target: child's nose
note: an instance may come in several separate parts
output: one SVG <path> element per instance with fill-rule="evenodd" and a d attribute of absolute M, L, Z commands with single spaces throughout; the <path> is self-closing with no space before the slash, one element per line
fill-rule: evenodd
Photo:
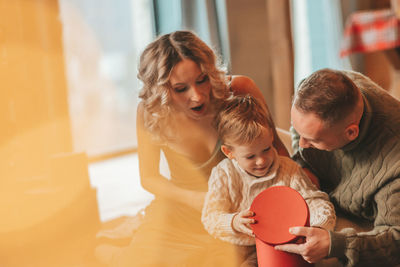
<path fill-rule="evenodd" d="M 263 157 L 258 157 L 256 163 L 258 165 L 263 165 L 265 163 L 266 159 Z"/>

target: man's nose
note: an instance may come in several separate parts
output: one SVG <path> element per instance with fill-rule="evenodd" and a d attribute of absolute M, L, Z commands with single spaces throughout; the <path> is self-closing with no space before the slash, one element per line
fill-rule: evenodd
<path fill-rule="evenodd" d="M 309 142 L 305 139 L 302 137 L 300 137 L 299 144 L 300 147 L 305 148 L 309 148 L 310 146 Z"/>

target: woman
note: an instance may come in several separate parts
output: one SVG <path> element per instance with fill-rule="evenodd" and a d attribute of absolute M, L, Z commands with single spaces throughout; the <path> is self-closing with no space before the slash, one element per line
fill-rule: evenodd
<path fill-rule="evenodd" d="M 144 188 L 155 195 L 154 201 L 146 208 L 144 222 L 135 234 L 130 246 L 114 256 L 114 265 L 119 266 L 149 266 L 233 266 L 237 263 L 236 254 L 230 246 L 214 239 L 207 234 L 201 223 L 201 212 L 206 191 L 208 178 L 212 168 L 224 157 L 220 150 L 220 144 L 213 121 L 223 100 L 231 94 L 251 94 L 266 104 L 260 91 L 251 79 L 244 76 L 227 76 L 217 65 L 217 59 L 213 51 L 193 33 L 188 31 L 178 31 L 160 37 L 148 45 L 141 55 L 138 78 L 144 83 L 140 95 L 141 101 L 138 107 L 137 118 L 138 149 L 141 183 Z M 165 155 L 170 169 L 171 179 L 162 176 L 159 171 L 159 163 L 161 150 Z M 288 155 L 286 150 L 275 131 L 275 146 L 281 154 Z"/>

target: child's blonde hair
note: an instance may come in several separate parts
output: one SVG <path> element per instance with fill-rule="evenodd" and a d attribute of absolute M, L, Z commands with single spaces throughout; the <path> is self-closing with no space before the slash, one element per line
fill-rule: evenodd
<path fill-rule="evenodd" d="M 233 95 L 226 99 L 222 108 L 216 119 L 216 127 L 220 138 L 224 145 L 230 146 L 228 145 L 239 144 L 244 145 L 250 143 L 261 135 L 263 128 L 272 129 L 273 125 L 270 115 L 264 105 L 259 102 L 252 95 L 238 96 Z"/>

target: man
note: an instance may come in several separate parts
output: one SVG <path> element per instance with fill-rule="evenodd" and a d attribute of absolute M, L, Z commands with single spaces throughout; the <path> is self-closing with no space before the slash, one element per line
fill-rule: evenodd
<path fill-rule="evenodd" d="M 356 221 L 360 224 L 370 223 L 371 228 L 363 231 L 356 227 L 329 232 L 323 229 L 306 227 L 295 227 L 290 230 L 292 234 L 306 237 L 305 244 L 289 244 L 277 246 L 276 249 L 300 254 L 308 262 L 316 262 L 326 257 L 336 257 L 346 266 L 393 266 L 400 263 L 400 102 L 391 96 L 368 78 L 357 72 L 324 69 L 314 73 L 301 83 L 295 96 L 291 111 L 294 148 L 294 159 L 304 167 L 312 171 L 319 179 L 321 188 L 328 193 L 337 210 L 338 214 Z"/>

